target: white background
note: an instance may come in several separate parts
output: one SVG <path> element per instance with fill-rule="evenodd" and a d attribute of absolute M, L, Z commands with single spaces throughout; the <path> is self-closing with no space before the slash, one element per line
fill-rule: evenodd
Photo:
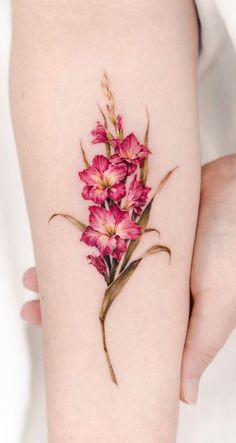
<path fill-rule="evenodd" d="M 30 234 L 10 119 L 8 99 L 8 66 L 10 42 L 10 9 L 9 0 L 0 0 L 0 27 L 1 31 L 0 48 L 0 346 L 1 352 L 0 375 L 0 442 L 5 443 L 47 443 L 46 427 L 40 330 L 27 326 L 20 320 L 19 313 L 23 301 L 32 296 L 22 288 L 21 277 L 24 270 L 33 264 L 33 255 Z M 220 155 L 233 152 L 236 144 L 236 127 L 234 123 L 236 114 L 236 62 L 235 51 L 229 37 L 230 32 L 232 41 L 236 40 L 236 1 L 197 0 L 202 26 L 203 51 L 200 60 L 200 81 L 199 98 L 203 161 L 211 160 Z M 236 333 L 234 333 L 207 372 L 202 380 L 198 404 L 194 407 L 181 405 L 178 443 L 236 443 Z M 228 28 L 224 25 L 223 18 Z"/>

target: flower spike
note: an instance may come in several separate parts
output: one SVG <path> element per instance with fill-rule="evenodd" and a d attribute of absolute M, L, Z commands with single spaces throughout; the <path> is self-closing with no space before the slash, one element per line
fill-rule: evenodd
<path fill-rule="evenodd" d="M 116 114 L 115 101 L 110 86 L 107 74 L 103 75 L 102 86 L 106 99 L 105 111 L 99 107 L 101 121 L 97 121 L 95 128 L 91 132 L 93 137 L 92 144 L 97 149 L 101 143 L 106 145 L 105 155 L 96 152 L 90 164 L 81 142 L 80 143 L 84 166 L 84 169 L 78 172 L 78 177 L 83 185 L 82 196 L 85 201 L 90 201 L 87 225 L 69 214 L 57 213 L 52 216 L 49 221 L 60 215 L 76 227 L 80 234 L 80 241 L 90 248 L 92 252 L 87 255 L 88 261 L 104 279 L 107 286 L 102 300 L 99 318 L 101 326 L 103 348 L 112 381 L 118 386 L 117 379 L 107 347 L 105 322 L 110 308 L 144 258 L 165 251 L 170 257 L 171 251 L 167 246 L 156 244 L 134 259 L 133 256 L 144 234 L 159 235 L 158 229 L 148 226 L 149 219 L 154 198 L 170 177 L 174 170 L 165 175 L 149 201 L 148 197 L 152 188 L 146 184 L 148 176 L 148 160 L 151 153 L 149 146 L 149 134 L 150 118 L 147 110 L 147 126 L 143 142 L 140 142 L 134 131 L 125 135 L 124 121 L 120 113 Z"/>

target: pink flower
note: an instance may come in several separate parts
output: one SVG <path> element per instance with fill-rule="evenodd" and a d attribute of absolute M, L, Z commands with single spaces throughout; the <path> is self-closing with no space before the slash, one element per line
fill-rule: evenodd
<path fill-rule="evenodd" d="M 98 256 L 94 255 L 88 255 L 87 258 L 89 261 L 89 263 L 93 265 L 98 271 L 100 273 L 106 277 L 107 277 L 107 266 L 105 261 L 101 255 Z"/>
<path fill-rule="evenodd" d="M 102 256 L 110 255 L 119 260 L 124 252 L 127 250 L 127 240 L 135 239 L 141 235 L 141 227 L 135 222 L 131 220 L 128 211 L 123 211 L 115 204 L 108 210 L 102 207 L 93 206 L 89 208 L 90 212 L 89 220 L 90 224 L 85 230 L 82 235 L 81 240 L 88 245 L 97 247 Z"/>
<path fill-rule="evenodd" d="M 137 215 L 140 215 L 142 211 L 142 207 L 144 207 L 147 201 L 148 193 L 150 192 L 151 188 L 147 186 L 144 185 L 141 181 L 137 179 L 137 175 L 135 175 L 131 183 L 130 184 L 126 199 L 123 206 L 123 209 L 128 210 L 132 208 Z"/>
<path fill-rule="evenodd" d="M 126 177 L 127 171 L 127 167 L 123 164 L 114 164 L 110 163 L 106 157 L 102 155 L 96 155 L 93 160 L 92 166 L 80 172 L 79 171 L 79 176 L 86 185 L 82 192 L 83 197 L 87 200 L 91 200 L 98 204 L 102 203 L 108 198 L 109 198 L 115 201 L 119 201 L 125 196 L 126 192 L 125 184 L 120 182 Z"/>
<path fill-rule="evenodd" d="M 133 133 L 130 134 L 122 140 L 116 139 L 111 142 L 113 143 L 115 150 L 115 154 L 110 158 L 114 163 L 118 163 L 122 161 L 127 165 L 128 171 L 128 175 L 130 175 L 134 172 L 138 165 L 142 165 L 144 159 L 148 157 L 150 150 L 145 146 L 141 144 Z"/>
<path fill-rule="evenodd" d="M 92 141 L 93 144 L 102 143 L 108 142 L 107 141 L 107 134 L 105 129 L 103 125 L 99 122 L 97 122 L 97 125 L 95 129 L 91 131 L 91 134 L 95 137 Z"/>

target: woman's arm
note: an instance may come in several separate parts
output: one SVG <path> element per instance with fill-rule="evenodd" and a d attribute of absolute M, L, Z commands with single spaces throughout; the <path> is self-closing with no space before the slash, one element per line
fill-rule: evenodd
<path fill-rule="evenodd" d="M 13 33 L 10 88 L 13 121 L 31 223 L 42 303 L 44 344 L 50 442 L 127 442 L 175 442 L 181 358 L 188 318 L 189 274 L 198 204 L 199 182 L 199 149 L 196 102 L 197 25 L 193 3 L 188 0 L 176 1 L 171 0 L 122 2 L 93 2 L 13 2 Z M 178 166 L 154 201 L 147 228 L 157 228 L 161 234 L 160 239 L 155 231 L 144 235 L 133 257 L 137 257 L 154 244 L 167 245 L 171 250 L 172 256 L 170 264 L 166 253 L 151 255 L 142 260 L 112 305 L 106 318 L 107 340 L 111 359 L 118 383 L 117 387 L 111 380 L 102 345 L 99 314 L 107 282 L 86 261 L 86 256 L 96 250 L 81 240 L 81 232 L 61 216 L 47 222 L 54 213 L 69 213 L 88 225 L 88 205 L 98 204 L 82 199 L 81 192 L 85 184 L 76 174 L 85 168 L 80 150 L 81 139 L 90 163 L 97 153 L 105 155 L 105 146 L 91 143 L 90 131 L 101 117 L 97 104 L 105 109 L 106 99 L 100 86 L 104 70 L 107 72 L 118 112 L 122 115 L 125 135 L 133 131 L 142 143 L 147 123 L 146 106 L 150 117 L 149 143 L 149 173 L 146 185 L 151 187 L 150 198 L 162 178 L 169 171 Z M 120 152 L 116 143 L 109 144 L 115 153 Z M 109 199 L 103 205 L 108 212 Z M 123 235 L 120 230 L 115 239 Z M 114 239 L 111 248 L 114 254 Z"/>

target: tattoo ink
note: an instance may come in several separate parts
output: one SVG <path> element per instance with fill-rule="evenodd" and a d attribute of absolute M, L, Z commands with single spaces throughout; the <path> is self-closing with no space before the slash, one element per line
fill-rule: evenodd
<path fill-rule="evenodd" d="M 167 246 L 155 244 L 136 259 L 132 260 L 133 254 L 145 234 L 152 231 L 159 233 L 158 229 L 148 227 L 149 218 L 154 198 L 170 177 L 176 168 L 167 173 L 154 191 L 147 184 L 149 165 L 149 158 L 151 152 L 148 146 L 149 124 L 149 115 L 147 111 L 147 126 L 143 141 L 141 143 L 134 133 L 125 134 L 122 116 L 116 113 L 114 98 L 109 85 L 108 76 L 104 74 L 102 85 L 107 101 L 105 109 L 99 108 L 102 120 L 97 122 L 96 127 L 91 132 L 93 138 L 91 143 L 96 147 L 100 144 L 104 146 L 103 153 L 95 154 L 90 164 L 81 142 L 81 150 L 85 168 L 77 174 L 84 185 L 82 195 L 83 199 L 91 202 L 88 211 L 88 223 L 83 223 L 72 216 L 67 214 L 54 214 L 49 220 L 59 215 L 64 217 L 82 232 L 80 240 L 96 250 L 96 253 L 90 253 L 87 257 L 88 262 L 95 267 L 105 280 L 106 288 L 101 305 L 99 317 L 101 328 L 103 348 L 112 380 L 116 384 L 118 384 L 107 347 L 105 323 L 110 307 L 143 259 L 148 256 L 161 252 L 165 252 L 171 256 L 171 251 Z"/>

